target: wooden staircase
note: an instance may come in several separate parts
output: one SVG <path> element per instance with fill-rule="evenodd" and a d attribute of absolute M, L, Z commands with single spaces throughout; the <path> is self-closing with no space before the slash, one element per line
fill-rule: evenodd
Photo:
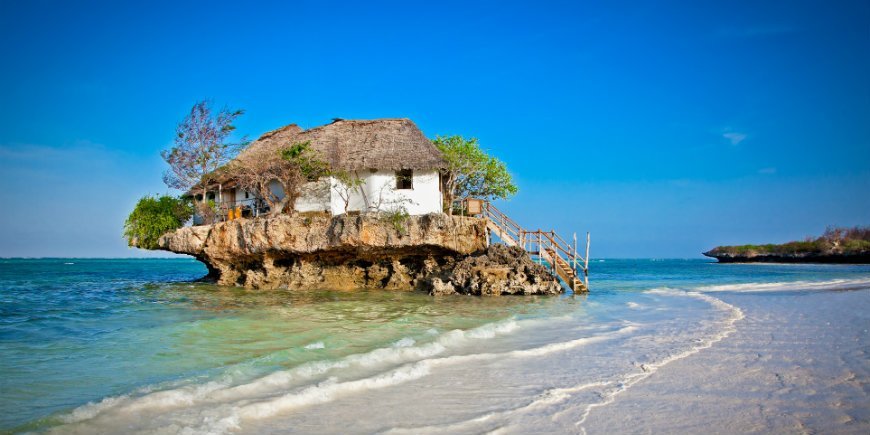
<path fill-rule="evenodd" d="M 519 246 L 532 256 L 537 258 L 538 262 L 548 267 L 552 274 L 575 293 L 588 292 L 588 261 L 590 236 L 587 232 L 585 251 L 585 256 L 579 255 L 577 249 L 577 238 L 575 232 L 572 243 L 568 243 L 553 231 L 529 231 L 524 229 L 487 201 L 480 201 L 481 205 L 479 215 L 486 220 L 488 232 L 488 242 L 491 243 L 493 235 L 504 244 L 510 246 Z M 581 270 L 583 274 L 583 279 L 579 278 Z"/>

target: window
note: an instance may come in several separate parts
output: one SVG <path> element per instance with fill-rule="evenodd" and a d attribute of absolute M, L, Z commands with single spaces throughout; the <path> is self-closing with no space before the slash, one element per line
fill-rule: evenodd
<path fill-rule="evenodd" d="M 413 171 L 409 169 L 405 169 L 396 171 L 396 189 L 401 190 L 406 190 L 413 189 Z"/>

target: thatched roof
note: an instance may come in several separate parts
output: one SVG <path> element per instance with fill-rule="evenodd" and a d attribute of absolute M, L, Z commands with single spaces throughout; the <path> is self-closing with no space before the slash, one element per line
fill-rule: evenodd
<path fill-rule="evenodd" d="M 293 124 L 265 133 L 240 153 L 237 159 L 241 160 L 258 151 L 273 149 L 277 151 L 297 143 L 309 141 L 312 149 L 335 170 L 346 170 L 383 169 L 388 170 L 411 169 L 436 169 L 444 167 L 443 155 L 410 119 L 343 120 L 337 119 L 333 123 L 305 130 Z"/>

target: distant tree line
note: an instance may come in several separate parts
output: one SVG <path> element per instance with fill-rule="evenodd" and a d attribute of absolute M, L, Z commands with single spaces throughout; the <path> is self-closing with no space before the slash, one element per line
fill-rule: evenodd
<path fill-rule="evenodd" d="M 820 237 L 808 237 L 801 241 L 796 241 L 780 244 L 775 244 L 724 246 L 716 248 L 715 252 L 736 255 L 768 254 L 779 255 L 808 254 L 841 254 L 850 255 L 870 252 L 870 226 L 841 227 L 829 226 Z"/>

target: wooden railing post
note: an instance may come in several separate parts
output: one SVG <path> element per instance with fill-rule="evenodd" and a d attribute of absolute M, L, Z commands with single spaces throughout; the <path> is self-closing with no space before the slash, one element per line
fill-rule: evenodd
<path fill-rule="evenodd" d="M 584 265 L 584 270 L 585 284 L 588 291 L 588 270 L 589 254 L 590 238 L 590 234 L 588 231 L 587 233 L 586 248 L 585 252 Z"/>
<path fill-rule="evenodd" d="M 577 236 L 575 231 L 573 234 L 573 248 L 572 265 L 572 269 L 576 275 L 577 259 Z"/>

